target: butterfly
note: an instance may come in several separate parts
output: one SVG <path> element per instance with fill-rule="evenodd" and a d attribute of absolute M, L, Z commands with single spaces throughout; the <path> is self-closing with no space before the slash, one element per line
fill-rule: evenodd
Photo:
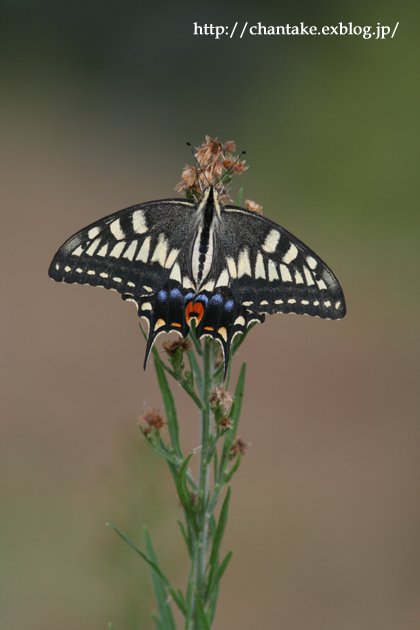
<path fill-rule="evenodd" d="M 148 320 L 149 328 L 144 367 L 158 335 L 174 331 L 186 338 L 193 319 L 196 323 L 196 336 L 201 338 L 207 335 L 219 341 L 223 347 L 226 374 L 232 340 L 236 334 L 243 333 L 254 322 L 263 322 L 267 313 L 295 313 L 335 320 L 344 317 L 346 308 L 343 292 L 335 276 L 326 264 L 309 248 L 286 230 L 270 220 L 244 208 L 222 204 L 218 188 L 209 184 L 200 200 L 172 199 L 152 201 L 133 206 L 103 218 L 76 233 L 63 244 L 54 257 L 49 269 L 49 276 L 59 282 L 85 284 L 104 287 L 121 293 L 123 300 L 135 303 L 139 316 Z"/>

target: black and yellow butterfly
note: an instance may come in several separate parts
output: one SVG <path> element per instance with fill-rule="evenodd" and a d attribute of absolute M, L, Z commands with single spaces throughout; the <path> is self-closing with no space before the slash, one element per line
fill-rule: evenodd
<path fill-rule="evenodd" d="M 249 210 L 220 203 L 218 188 L 209 185 L 200 201 L 173 199 L 153 201 L 133 206 L 101 219 L 78 232 L 61 246 L 50 265 L 49 274 L 55 281 L 100 286 L 118 291 L 124 300 L 131 301 L 137 305 L 139 316 L 148 319 L 149 329 L 145 365 L 154 342 L 160 333 L 175 331 L 185 338 L 189 331 L 191 320 L 195 317 L 197 338 L 210 335 L 222 344 L 227 369 L 232 338 L 238 333 L 243 333 L 252 322 L 263 322 L 267 313 L 296 313 L 336 320 L 344 317 L 346 310 L 343 292 L 335 276 L 325 263 L 303 243 L 277 224 Z"/>

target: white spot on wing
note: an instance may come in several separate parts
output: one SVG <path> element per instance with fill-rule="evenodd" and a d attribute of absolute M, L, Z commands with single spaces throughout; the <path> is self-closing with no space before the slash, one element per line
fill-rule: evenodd
<path fill-rule="evenodd" d="M 121 219 L 115 219 L 110 225 L 110 230 L 117 240 L 121 240 L 125 238 L 125 234 L 121 227 L 120 220 Z"/>
<path fill-rule="evenodd" d="M 283 302 L 283 300 L 279 299 L 280 300 L 276 300 L 275 303 L 276 304 L 282 304 Z"/>
<path fill-rule="evenodd" d="M 266 238 L 262 247 L 263 250 L 269 253 L 273 253 L 275 250 L 277 246 L 280 239 L 280 233 L 278 230 L 272 229 L 268 234 Z"/>
<path fill-rule="evenodd" d="M 152 310 L 152 304 L 148 302 L 142 303 L 141 310 L 145 311 Z"/>
<path fill-rule="evenodd" d="M 143 288 L 147 291 L 151 293 L 152 291 L 153 293 L 153 289 L 151 287 L 144 285 L 143 284 Z"/>
<path fill-rule="evenodd" d="M 151 258 L 151 262 L 157 261 L 163 268 L 167 255 L 168 244 L 163 233 L 161 233 L 153 254 Z"/>
<path fill-rule="evenodd" d="M 236 278 L 237 276 L 237 271 L 235 262 L 233 258 L 229 257 L 227 257 L 226 260 L 228 267 L 229 273 L 231 278 Z"/>
<path fill-rule="evenodd" d="M 94 275 L 97 273 L 93 270 L 88 270 L 88 275 Z"/>
<path fill-rule="evenodd" d="M 261 278 L 265 279 L 266 277 L 265 269 L 263 259 L 261 252 L 258 252 L 256 261 L 255 272 L 255 278 Z"/>
<path fill-rule="evenodd" d="M 107 273 L 103 272 L 102 273 L 101 271 L 100 276 L 104 278 L 108 278 L 109 277 Z"/>
<path fill-rule="evenodd" d="M 340 301 L 339 301 L 335 303 L 335 308 L 338 309 L 340 307 L 341 303 Z"/>
<path fill-rule="evenodd" d="M 243 275 L 247 275 L 251 276 L 251 268 L 249 259 L 248 250 L 247 248 L 244 248 L 241 252 L 239 256 L 238 267 L 238 278 L 242 277 Z"/>
<path fill-rule="evenodd" d="M 234 325 L 238 325 L 243 326 L 245 325 L 245 319 L 241 316 L 240 316 L 234 321 Z"/>
<path fill-rule="evenodd" d="M 264 300 L 260 302 L 260 305 L 268 305 L 268 301 Z"/>
<path fill-rule="evenodd" d="M 298 250 L 296 246 L 292 243 L 290 243 L 290 246 L 288 250 L 284 255 L 282 259 L 285 264 L 288 264 L 296 258 L 298 254 Z"/>
<path fill-rule="evenodd" d="M 330 307 L 331 306 L 331 302 L 328 300 L 324 302 L 324 306 L 326 307 Z"/>
<path fill-rule="evenodd" d="M 127 285 L 134 288 L 136 286 L 133 282 L 129 281 L 128 280 Z"/>
<path fill-rule="evenodd" d="M 315 269 L 317 265 L 317 261 L 312 257 L 307 255 L 306 260 L 310 268 L 313 270 Z"/>
<path fill-rule="evenodd" d="M 142 210 L 137 210 L 133 212 L 132 219 L 133 229 L 136 233 L 141 234 L 146 233 L 147 231 L 147 226 L 144 211 Z"/>
<path fill-rule="evenodd" d="M 269 280 L 270 281 L 278 280 L 279 278 L 277 268 L 274 262 L 273 262 L 270 258 L 268 266 Z"/>
<path fill-rule="evenodd" d="M 194 288 L 194 286 L 191 281 L 188 277 L 189 276 L 185 276 L 183 279 L 182 284 L 183 288 Z"/>
<path fill-rule="evenodd" d="M 179 252 L 179 250 L 177 249 L 172 249 L 167 258 L 165 265 L 166 268 L 171 268 L 174 263 Z"/>
<path fill-rule="evenodd" d="M 170 279 L 176 280 L 179 282 L 181 282 L 181 273 L 180 268 L 178 263 L 175 263 L 173 267 L 170 275 Z"/>
<path fill-rule="evenodd" d="M 217 282 L 216 287 L 223 286 L 229 286 L 229 275 L 226 269 L 224 269 L 219 278 Z"/>
<path fill-rule="evenodd" d="M 295 274 L 295 280 L 296 284 L 304 284 L 304 281 L 302 276 L 299 271 L 296 271 Z"/>
<path fill-rule="evenodd" d="M 66 266 L 65 269 L 66 272 L 70 272 L 71 271 L 71 267 L 70 266 Z"/>
<path fill-rule="evenodd" d="M 117 258 L 119 258 L 126 244 L 125 241 L 119 241 L 114 247 L 110 253 L 110 256 Z"/>
<path fill-rule="evenodd" d="M 99 227 L 92 227 L 88 232 L 88 236 L 90 239 L 94 239 L 100 232 L 101 231 Z"/>
<path fill-rule="evenodd" d="M 212 292 L 215 286 L 215 282 L 212 280 L 211 280 L 204 285 L 201 290 L 205 291 Z"/>
<path fill-rule="evenodd" d="M 122 279 L 118 277 L 113 277 L 113 280 L 116 282 L 121 283 L 122 281 Z"/>
<path fill-rule="evenodd" d="M 328 289 L 323 279 L 320 280 L 317 280 L 317 284 L 319 288 L 319 289 L 324 290 Z"/>
<path fill-rule="evenodd" d="M 310 286 L 314 284 L 315 284 L 314 280 L 311 273 L 307 267 L 303 265 L 303 269 L 307 285 Z"/>
<path fill-rule="evenodd" d="M 80 256 L 83 252 L 84 251 L 82 247 L 79 245 L 72 253 L 72 255 L 76 256 Z"/>
<path fill-rule="evenodd" d="M 317 300 L 316 299 L 313 303 L 314 306 L 318 306 L 319 305 L 319 301 Z"/>
<path fill-rule="evenodd" d="M 80 268 L 76 268 L 76 272 L 78 273 L 82 273 L 84 271 Z"/>
<path fill-rule="evenodd" d="M 99 256 L 105 257 L 106 254 L 108 249 L 108 244 L 105 244 L 97 253 L 98 257 Z"/>
<path fill-rule="evenodd" d="M 296 300 L 292 298 L 290 300 L 289 298 L 287 302 L 290 304 L 295 304 L 296 302 Z"/>
<path fill-rule="evenodd" d="M 100 240 L 99 238 L 94 241 L 91 244 L 85 253 L 90 256 L 94 254 L 94 253 L 98 247 L 101 239 Z"/>
<path fill-rule="evenodd" d="M 292 278 L 288 268 L 283 264 L 280 264 L 280 269 L 281 277 L 283 282 L 292 282 Z"/>
<path fill-rule="evenodd" d="M 130 244 L 126 251 L 124 252 L 123 257 L 128 259 L 131 261 L 133 260 L 136 250 L 138 244 L 138 240 L 133 240 Z"/>
<path fill-rule="evenodd" d="M 244 304 L 242 305 L 247 306 L 251 306 L 253 303 L 253 301 L 246 301 L 242 303 Z"/>
<path fill-rule="evenodd" d="M 151 237 L 149 235 L 144 241 L 136 258 L 136 260 L 141 261 L 146 263 L 148 259 L 150 244 Z"/>
<path fill-rule="evenodd" d="M 302 305 L 308 305 L 309 303 L 309 301 L 307 300 L 301 300 Z"/>

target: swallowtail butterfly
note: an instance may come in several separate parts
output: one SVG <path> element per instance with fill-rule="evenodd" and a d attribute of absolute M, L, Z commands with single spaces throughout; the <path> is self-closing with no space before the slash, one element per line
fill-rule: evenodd
<path fill-rule="evenodd" d="M 252 211 L 220 202 L 218 188 L 209 185 L 200 201 L 173 199 L 153 201 L 133 206 L 103 218 L 78 232 L 63 244 L 50 265 L 49 274 L 55 281 L 100 286 L 122 293 L 122 299 L 136 303 L 139 316 L 148 319 L 149 330 L 144 367 L 157 336 L 161 333 L 175 331 L 185 338 L 189 331 L 191 320 L 195 317 L 197 338 L 208 335 L 218 340 L 223 347 L 226 373 L 232 339 L 238 333 L 243 333 L 252 322 L 263 322 L 266 314 L 281 313 L 305 314 L 333 320 L 345 317 L 346 307 L 342 290 L 332 271 L 314 252 L 282 227 Z"/>

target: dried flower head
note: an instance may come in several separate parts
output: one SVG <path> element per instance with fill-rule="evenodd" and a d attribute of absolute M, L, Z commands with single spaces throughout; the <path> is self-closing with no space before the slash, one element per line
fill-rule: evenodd
<path fill-rule="evenodd" d="M 242 440 L 240 437 L 237 437 L 234 442 L 230 449 L 229 454 L 230 459 L 236 458 L 240 452 L 242 456 L 245 456 L 248 450 L 248 449 L 251 445 Z"/>
<path fill-rule="evenodd" d="M 181 193 L 186 191 L 187 197 L 201 199 L 203 190 L 209 185 L 215 185 L 220 181 L 222 184 L 219 194 L 221 201 L 232 201 L 227 192 L 226 185 L 230 180 L 230 174 L 240 174 L 248 168 L 245 164 L 245 161 L 239 161 L 233 154 L 236 149 L 236 145 L 233 141 L 229 141 L 223 144 L 207 135 L 205 142 L 196 151 L 195 156 L 199 166 L 194 166 L 186 165 L 182 173 L 181 180 L 176 186 L 175 190 Z"/>
<path fill-rule="evenodd" d="M 262 212 L 263 208 L 262 206 L 251 200 L 245 200 L 245 205 L 247 209 L 260 215 L 264 214 Z"/>
<path fill-rule="evenodd" d="M 160 431 L 166 423 L 164 421 L 162 417 L 158 414 L 158 410 L 149 408 L 140 418 L 140 426 L 144 434 L 146 435 L 150 434 L 153 429 Z"/>
<path fill-rule="evenodd" d="M 175 353 L 178 348 L 182 348 L 183 352 L 189 352 L 192 348 L 192 343 L 187 339 L 180 338 L 172 341 L 167 341 L 162 344 L 162 346 L 165 351 L 169 356 L 169 357 L 173 357 Z"/>
<path fill-rule="evenodd" d="M 231 422 L 231 418 L 229 417 L 223 417 L 219 422 L 219 427 L 222 432 L 224 432 L 228 430 L 233 428 L 233 426 Z"/>
<path fill-rule="evenodd" d="M 234 398 L 233 394 L 225 390 L 224 386 L 217 387 L 216 385 L 215 389 L 210 392 L 209 400 L 213 408 L 221 407 L 227 414 L 231 407 Z"/>

